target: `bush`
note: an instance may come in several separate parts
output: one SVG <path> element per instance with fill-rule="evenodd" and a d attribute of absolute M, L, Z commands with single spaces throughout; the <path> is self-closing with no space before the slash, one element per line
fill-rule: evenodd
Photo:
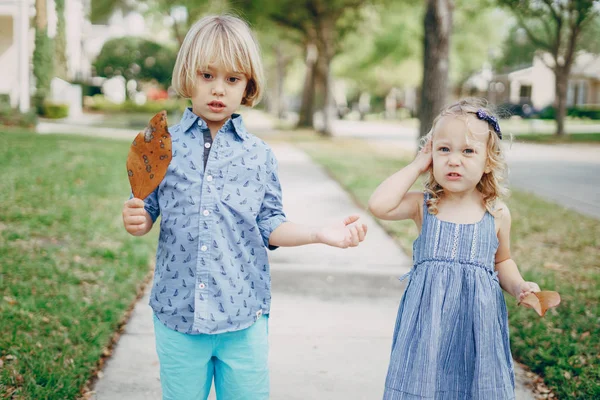
<path fill-rule="evenodd" d="M 54 119 L 66 118 L 69 114 L 69 104 L 55 103 L 47 101 L 44 104 L 44 109 L 43 116 L 47 118 Z"/>
<path fill-rule="evenodd" d="M 150 113 L 155 114 L 162 110 L 166 110 L 168 112 L 181 111 L 187 107 L 190 103 L 187 99 L 173 99 L 149 101 L 140 105 L 130 100 L 126 100 L 123 104 L 116 104 L 106 100 L 104 96 L 100 95 L 95 95 L 87 105 L 89 109 L 94 111 L 109 112 L 134 113 Z"/>
<path fill-rule="evenodd" d="M 567 116 L 575 118 L 586 118 L 594 120 L 600 120 L 600 108 L 592 107 L 585 107 L 577 106 L 575 107 L 571 107 L 567 109 Z M 555 119 L 556 114 L 554 106 L 548 106 L 543 109 L 540 114 L 540 118 L 545 119 Z"/>
<path fill-rule="evenodd" d="M 13 126 L 29 128 L 33 128 L 37 123 L 37 114 L 33 109 L 25 113 L 22 113 L 17 109 L 12 108 L 8 96 L 2 96 L 0 99 L 0 125 L 5 126 Z"/>

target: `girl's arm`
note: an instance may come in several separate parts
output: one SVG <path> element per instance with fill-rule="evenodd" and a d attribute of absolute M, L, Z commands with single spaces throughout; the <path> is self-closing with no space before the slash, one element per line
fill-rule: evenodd
<path fill-rule="evenodd" d="M 510 247 L 511 214 L 505 204 L 501 204 L 496 221 L 499 225 L 498 237 L 499 245 L 496 255 L 495 262 L 495 267 L 498 272 L 498 276 L 501 287 L 520 302 L 529 294 L 533 292 L 540 292 L 539 286 L 533 282 L 526 282 L 521 275 L 516 264 L 511 258 Z"/>
<path fill-rule="evenodd" d="M 427 171 L 432 161 L 432 144 L 430 139 L 421 150 L 413 162 L 386 179 L 375 191 L 372 195 L 368 204 L 370 212 L 377 218 L 387 220 L 397 220 L 412 219 L 416 221 L 419 217 L 423 198 L 423 194 L 419 192 L 413 192 L 407 193 L 410 188 L 421 174 Z"/>

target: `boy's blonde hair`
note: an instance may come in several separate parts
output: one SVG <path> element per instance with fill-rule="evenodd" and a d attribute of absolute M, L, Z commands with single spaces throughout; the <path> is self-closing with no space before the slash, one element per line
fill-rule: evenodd
<path fill-rule="evenodd" d="M 486 209 L 491 213 L 494 213 L 496 200 L 507 196 L 509 192 L 506 186 L 507 170 L 507 166 L 501 144 L 501 139 L 492 126 L 488 123 L 487 157 L 486 166 L 486 170 L 476 187 L 482 194 Z M 471 98 L 466 98 L 443 109 L 433 122 L 432 128 L 429 132 L 423 139 L 423 146 L 428 140 L 432 139 L 436 125 L 440 119 L 446 116 L 462 116 L 466 117 L 470 114 L 477 118 L 476 114 L 479 109 L 491 116 L 495 115 L 485 99 Z M 431 196 L 427 203 L 429 212 L 437 215 L 439 202 L 443 195 L 444 190 L 435 179 L 433 172 L 433 165 L 431 165 L 425 186 L 425 191 Z M 468 128 L 469 134 L 473 133 Z"/>
<path fill-rule="evenodd" d="M 247 86 L 241 104 L 251 107 L 259 102 L 263 92 L 264 79 L 262 63 L 258 44 L 247 23 L 239 18 L 229 15 L 222 15 L 218 16 L 208 16 L 201 19 L 192 26 L 187 34 L 179 51 L 173 73 L 172 86 L 179 95 L 185 98 L 191 98 L 198 71 L 205 69 L 212 63 L 221 63 L 229 71 L 245 74 L 248 80 Z"/>

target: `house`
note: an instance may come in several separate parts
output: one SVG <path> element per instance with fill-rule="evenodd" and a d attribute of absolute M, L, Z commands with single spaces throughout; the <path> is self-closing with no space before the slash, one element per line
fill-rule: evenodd
<path fill-rule="evenodd" d="M 515 104 L 528 104 L 539 110 L 553 105 L 556 97 L 555 86 L 555 74 L 549 67 L 553 62 L 549 54 L 534 56 L 532 65 L 503 74 L 497 74 L 491 80 L 488 87 L 488 98 L 496 104 L 510 103 Z M 566 103 L 567 107 L 580 106 L 600 106 L 600 56 L 588 53 L 579 53 L 573 65 L 568 83 Z"/>
<path fill-rule="evenodd" d="M 30 33 L 30 18 L 32 14 L 31 2 L 27 0 L 0 0 L 0 64 L 2 68 L 2 74 L 0 74 L 0 93 L 9 95 L 11 105 L 23 112 L 27 111 L 30 106 L 30 75 L 31 71 L 30 64 L 32 49 L 32 37 Z"/>
<path fill-rule="evenodd" d="M 0 65 L 2 65 L 2 74 L 0 74 L 0 94 L 8 94 L 12 107 L 18 107 L 23 113 L 30 108 L 30 96 L 35 90 L 32 61 L 34 46 L 35 28 L 29 24 L 35 18 L 35 0 L 0 0 Z M 65 0 L 65 7 L 66 51 L 67 61 L 67 78 L 71 80 L 79 80 L 84 79 L 90 75 L 90 63 L 83 54 L 83 39 L 86 23 L 86 11 L 89 6 L 89 0 Z M 48 35 L 53 38 L 56 33 L 57 18 L 54 0 L 47 0 Z"/>

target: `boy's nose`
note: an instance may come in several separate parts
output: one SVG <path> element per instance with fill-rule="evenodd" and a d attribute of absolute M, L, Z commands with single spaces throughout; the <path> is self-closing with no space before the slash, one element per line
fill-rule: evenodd
<path fill-rule="evenodd" d="M 224 89 L 222 85 L 218 85 L 217 83 L 212 89 L 212 94 L 215 95 L 223 95 L 224 93 Z"/>

